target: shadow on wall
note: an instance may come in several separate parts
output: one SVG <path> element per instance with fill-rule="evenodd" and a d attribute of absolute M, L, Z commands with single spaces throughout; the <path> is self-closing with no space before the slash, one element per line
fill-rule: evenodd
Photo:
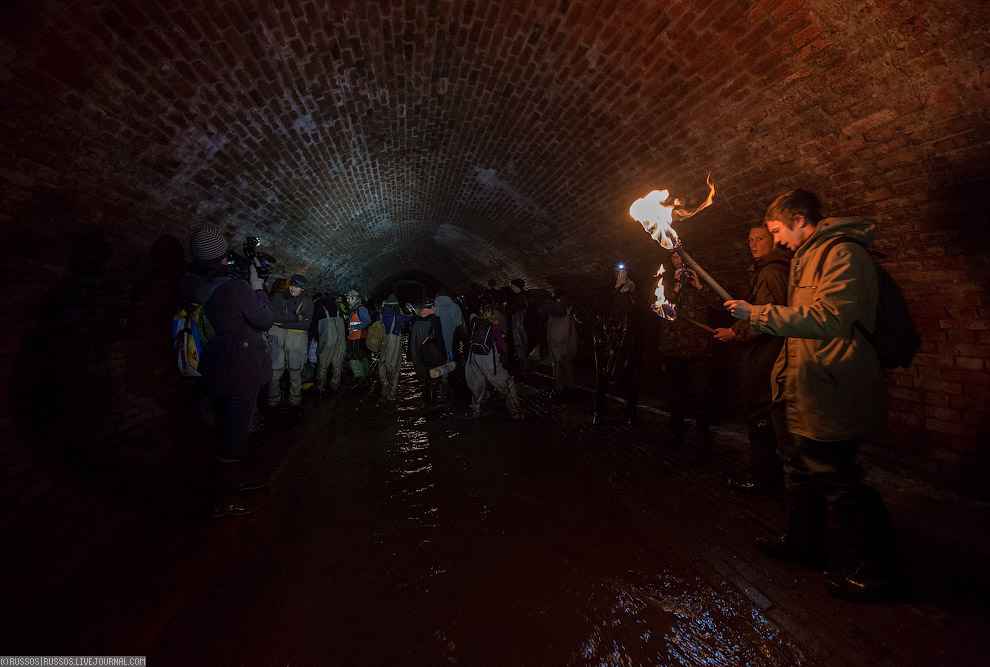
<path fill-rule="evenodd" d="M 181 424 L 169 330 L 178 283 L 185 268 L 184 246 L 175 237 L 162 236 L 151 247 L 151 273 L 134 287 L 112 276 L 108 268 L 113 248 L 102 232 L 95 231 L 84 234 L 75 245 L 67 273 L 61 283 L 38 298 L 33 327 L 28 331 L 17 371 L 16 425 L 23 440 L 45 458 L 51 457 L 87 488 L 110 497 L 150 509 L 165 504 L 175 508 L 174 497 L 189 481 L 189 452 L 177 451 Z M 183 489 L 180 498 L 191 495 Z M 44 471 L 57 477 L 58 471 Z"/>
<path fill-rule="evenodd" d="M 990 219 L 990 182 L 984 170 L 978 169 L 971 173 L 954 173 L 947 193 L 949 214 L 946 220 L 946 227 L 959 233 L 959 246 L 963 253 L 959 258 L 947 258 L 947 265 L 955 265 L 963 271 L 965 277 L 974 282 L 976 286 L 972 293 L 973 302 L 969 308 L 977 313 L 970 342 L 975 344 L 974 349 L 981 347 L 981 340 L 985 340 L 987 323 L 990 288 L 990 232 L 986 227 L 986 221 Z M 961 453 L 959 484 L 960 490 L 969 497 L 985 500 L 990 499 L 990 449 L 983 444 L 990 429 L 990 410 L 986 399 L 990 396 L 990 385 L 985 384 L 981 387 L 971 385 L 964 387 L 964 410 L 979 417 L 972 431 L 978 435 L 970 440 L 968 449 Z M 983 358 L 984 367 L 982 378 L 986 380 L 990 358 Z"/>

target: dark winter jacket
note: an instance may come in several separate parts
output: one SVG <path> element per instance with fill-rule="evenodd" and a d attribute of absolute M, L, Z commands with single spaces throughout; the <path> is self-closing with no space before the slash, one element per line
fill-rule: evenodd
<path fill-rule="evenodd" d="M 215 332 L 204 348 L 198 369 L 203 376 L 204 385 L 212 395 L 224 396 L 257 392 L 271 377 L 272 369 L 263 333 L 273 324 L 273 314 L 270 301 L 264 290 L 252 290 L 247 282 L 238 278 L 228 269 L 216 263 L 194 263 L 179 285 L 179 299 L 186 303 L 200 303 L 215 285 L 222 282 L 206 303 L 204 314 Z"/>
<path fill-rule="evenodd" d="M 274 322 L 283 329 L 308 331 L 313 317 L 314 307 L 312 299 L 304 294 L 294 297 L 289 294 L 288 289 L 275 295 L 272 299 L 272 307 L 274 315 Z M 302 316 L 301 321 L 298 316 Z"/>
<path fill-rule="evenodd" d="M 753 335 L 748 321 L 737 321 L 731 326 L 741 347 L 739 388 L 747 418 L 753 420 L 765 419 L 772 402 L 769 378 L 775 362 L 783 345 L 783 338 L 765 333 Z M 751 288 L 747 301 L 759 305 L 787 305 L 787 288 L 791 251 L 780 247 L 776 247 L 754 263 L 749 269 Z"/>

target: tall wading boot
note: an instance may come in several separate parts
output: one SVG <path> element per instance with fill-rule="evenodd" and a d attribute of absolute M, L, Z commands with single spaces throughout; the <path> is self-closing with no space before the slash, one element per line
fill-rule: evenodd
<path fill-rule="evenodd" d="M 273 483 L 272 473 L 276 466 L 275 447 L 271 445 L 262 448 L 256 445 L 252 446 L 248 458 L 242 462 L 243 470 L 238 483 L 238 491 L 247 492 L 265 489 Z"/>
<path fill-rule="evenodd" d="M 778 495 L 783 491 L 783 476 L 782 465 L 776 451 L 777 445 L 772 424 L 765 420 L 749 424 L 750 466 L 750 476 L 748 480 L 729 480 L 728 486 L 737 491 L 754 494 Z"/>
<path fill-rule="evenodd" d="M 789 493 L 785 496 L 787 515 L 787 533 L 781 538 L 757 538 L 757 549 L 766 555 L 817 570 L 824 570 L 827 566 L 827 553 L 825 549 L 824 540 L 827 512 L 827 504 L 825 498 L 817 495 Z"/>
<path fill-rule="evenodd" d="M 826 579 L 826 588 L 831 595 L 847 600 L 859 602 L 877 602 L 900 600 L 906 594 L 908 585 L 888 514 L 877 492 L 868 486 L 860 485 L 849 495 L 836 499 L 836 511 L 846 540 L 853 546 L 859 561 L 854 567 L 829 573 Z"/>
<path fill-rule="evenodd" d="M 255 512 L 259 508 L 256 504 L 247 502 L 243 497 L 238 495 L 241 478 L 243 474 L 243 463 L 239 461 L 217 460 L 214 472 L 213 489 L 213 505 L 210 516 L 216 518 L 245 515 Z"/>

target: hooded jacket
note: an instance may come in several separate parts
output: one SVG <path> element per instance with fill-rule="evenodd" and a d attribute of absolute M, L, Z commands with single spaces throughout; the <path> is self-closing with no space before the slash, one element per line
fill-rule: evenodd
<path fill-rule="evenodd" d="M 453 341 L 455 329 L 464 324 L 463 317 L 460 307 L 448 296 L 444 295 L 439 295 L 435 301 L 435 313 L 440 318 L 445 348 L 449 355 L 453 350 Z"/>
<path fill-rule="evenodd" d="M 790 270 L 787 306 L 773 305 L 754 305 L 749 320 L 753 333 L 768 333 L 786 338 L 770 379 L 774 402 L 786 402 L 788 425 L 791 433 L 820 441 L 850 440 L 875 437 L 883 427 L 882 370 L 872 345 L 854 325 L 858 321 L 870 332 L 875 331 L 878 290 L 875 266 L 865 247 L 872 243 L 875 223 L 865 218 L 828 218 L 819 222 L 811 236 L 795 251 Z M 817 269 L 830 242 L 841 235 L 859 243 L 841 243 L 829 249 L 820 274 Z"/>

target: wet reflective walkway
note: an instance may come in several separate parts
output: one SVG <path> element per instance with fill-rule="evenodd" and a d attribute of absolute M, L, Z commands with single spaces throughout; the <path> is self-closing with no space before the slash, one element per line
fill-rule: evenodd
<path fill-rule="evenodd" d="M 903 538 L 921 578 L 911 604 L 858 606 L 828 598 L 817 573 L 769 561 L 752 549 L 753 538 L 775 532 L 783 516 L 780 499 L 738 497 L 724 489 L 725 474 L 741 471 L 744 444 L 734 433 L 721 432 L 714 455 L 702 459 L 689 447 L 671 450 L 662 415 L 647 412 L 635 431 L 617 421 L 591 429 L 583 402 L 559 405 L 548 401 L 548 381 L 538 376 L 521 391 L 531 418 L 511 423 L 497 404 L 480 420 L 465 419 L 466 408 L 455 404 L 429 410 L 420 406 L 406 374 L 398 403 L 383 404 L 355 389 L 330 398 L 310 397 L 304 419 L 272 419 L 264 436 L 283 456 L 263 510 L 249 517 L 214 522 L 180 512 L 156 512 L 110 501 L 60 509 L 19 549 L 9 548 L 6 556 L 22 576 L 5 571 L 4 654 L 148 654 L 150 665 L 977 665 L 987 657 L 986 545 L 956 550 L 950 542 L 983 533 L 972 525 L 951 532 L 922 501 L 892 505 L 895 521 L 912 523 Z"/>

